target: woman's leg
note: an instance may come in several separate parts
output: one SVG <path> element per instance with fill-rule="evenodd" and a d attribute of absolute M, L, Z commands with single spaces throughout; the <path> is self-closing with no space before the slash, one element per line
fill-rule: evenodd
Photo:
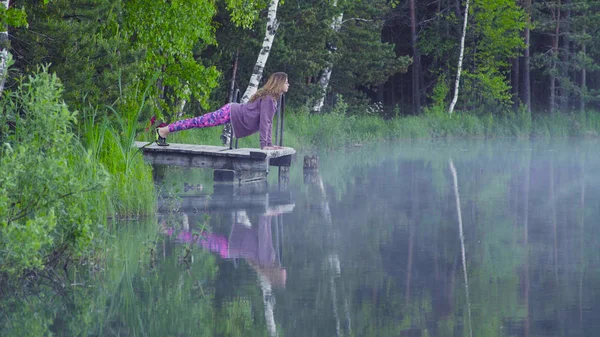
<path fill-rule="evenodd" d="M 195 128 L 203 128 L 221 125 L 230 122 L 231 108 L 231 104 L 226 104 L 218 110 L 196 117 L 175 122 L 157 130 L 159 135 L 164 138 L 171 132 L 175 132 Z"/>

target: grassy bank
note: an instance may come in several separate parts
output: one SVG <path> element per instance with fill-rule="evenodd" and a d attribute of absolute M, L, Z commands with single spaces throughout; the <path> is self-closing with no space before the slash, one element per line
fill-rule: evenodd
<path fill-rule="evenodd" d="M 360 115 L 349 115 L 343 102 L 333 108 L 331 112 L 316 115 L 310 114 L 306 108 L 288 108 L 285 115 L 284 145 L 293 147 L 300 150 L 315 148 L 334 148 L 351 144 L 361 144 L 378 141 L 407 139 L 494 138 L 506 137 L 524 139 L 531 137 L 539 138 L 560 137 L 597 137 L 600 133 L 600 113 L 595 111 L 578 112 L 570 114 L 555 113 L 551 114 L 535 113 L 531 115 L 525 112 L 508 112 L 500 116 L 489 114 L 476 114 L 458 111 L 451 116 L 444 111 L 437 111 L 428 110 L 419 116 L 399 116 L 388 119 L 375 115 L 366 114 Z M 168 141 L 175 143 L 188 143 L 221 145 L 219 139 L 221 127 L 202 129 L 195 129 L 171 134 Z M 239 147 L 257 147 L 259 143 L 257 134 L 239 140 Z M 151 140 L 151 135 L 147 134 L 144 139 Z"/>
<path fill-rule="evenodd" d="M 152 213 L 155 207 L 155 198 L 151 170 L 137 150 L 129 146 L 135 137 L 137 110 L 114 117 L 106 114 L 100 119 L 98 111 L 91 110 L 78 115 L 62 101 L 62 86 L 57 77 L 43 70 L 38 73 L 22 79 L 14 90 L 4 92 L 0 102 L 0 195 L 0 286 L 29 277 L 37 278 L 51 272 L 54 267 L 63 267 L 94 257 L 94 251 L 101 248 L 111 228 L 111 218 L 125 218 Z"/>

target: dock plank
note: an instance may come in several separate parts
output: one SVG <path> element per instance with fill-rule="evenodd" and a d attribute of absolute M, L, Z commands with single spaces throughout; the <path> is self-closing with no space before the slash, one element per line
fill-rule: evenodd
<path fill-rule="evenodd" d="M 135 147 L 142 149 L 146 153 L 179 154 L 202 155 L 216 157 L 243 158 L 262 160 L 269 158 L 276 158 L 288 156 L 295 154 L 297 152 L 292 148 L 286 147 L 286 148 L 275 150 L 265 150 L 250 148 L 229 149 L 228 147 L 221 146 L 205 145 L 187 144 L 171 143 L 170 146 L 159 146 L 154 143 L 149 144 L 146 142 L 135 141 Z"/>

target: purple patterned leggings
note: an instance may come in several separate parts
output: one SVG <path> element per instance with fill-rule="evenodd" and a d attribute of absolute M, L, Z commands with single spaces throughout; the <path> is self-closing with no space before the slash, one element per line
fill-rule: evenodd
<path fill-rule="evenodd" d="M 173 132 L 185 130 L 193 128 L 200 128 L 216 126 L 225 124 L 230 122 L 231 108 L 231 104 L 226 104 L 219 109 L 213 112 L 207 113 L 201 116 L 195 117 L 188 119 L 182 120 L 172 123 L 168 125 L 169 132 Z"/>

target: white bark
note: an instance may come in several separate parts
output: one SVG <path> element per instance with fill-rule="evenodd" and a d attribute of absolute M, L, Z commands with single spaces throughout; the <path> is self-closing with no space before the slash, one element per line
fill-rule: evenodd
<path fill-rule="evenodd" d="M 466 6 L 463 27 L 463 31 L 461 39 L 460 50 L 458 65 L 454 96 L 449 109 L 449 114 L 452 114 L 458 98 L 458 94 L 459 88 L 460 78 L 462 70 L 462 65 L 464 52 L 464 48 L 466 33 L 468 19 L 469 5 L 469 0 L 466 0 Z"/>
<path fill-rule="evenodd" d="M 178 106 L 176 114 L 177 118 L 179 118 L 183 117 L 184 114 L 184 110 L 187 103 L 187 100 L 185 99 L 180 99 L 178 103 Z M 190 95 L 190 90 L 188 86 L 186 85 L 184 89 L 184 94 L 186 95 Z"/>
<path fill-rule="evenodd" d="M 277 29 L 279 24 L 276 17 L 279 0 L 271 0 L 268 8 L 268 12 L 266 28 L 265 37 L 252 74 L 249 84 L 241 100 L 241 103 L 246 103 L 256 92 L 263 73 L 264 67 L 267 61 L 275 35 Z"/>
<path fill-rule="evenodd" d="M 267 326 L 267 330 L 270 337 L 274 337 L 278 336 L 274 316 L 274 296 L 272 292 L 272 286 L 267 277 L 258 272 L 259 281 L 263 295 L 263 299 L 265 320 Z"/>
<path fill-rule="evenodd" d="M 6 30 L 1 32 L 0 33 L 0 94 L 2 93 L 4 86 L 5 80 L 7 75 L 8 55 L 8 31 Z M 9 0 L 1 0 L 0 4 L 5 7 L 7 11 L 9 7 Z M 6 29 L 6 27 L 3 28 Z"/>
<path fill-rule="evenodd" d="M 324 105 L 324 101 L 331 76 L 333 65 L 330 61 L 323 71 L 318 83 L 320 87 L 320 94 L 315 103 L 312 109 L 313 113 L 319 113 Z M 334 17 L 330 26 L 333 31 L 337 33 L 340 30 L 343 18 L 343 13 L 340 13 L 338 16 Z M 336 7 L 338 1 L 334 0 L 333 6 Z M 332 52 L 331 48 L 328 51 L 330 55 Z"/>
<path fill-rule="evenodd" d="M 456 202 L 457 213 L 459 228 L 459 236 L 461 247 L 461 253 L 463 269 L 463 273 L 465 285 L 465 290 L 467 305 L 468 316 L 469 326 L 469 336 L 473 337 L 472 324 L 471 312 L 471 308 L 469 296 L 469 287 L 467 269 L 466 256 L 466 252 L 464 242 L 463 226 L 462 221 L 461 207 L 458 186 L 457 173 L 451 157 L 449 163 L 450 168 L 453 178 L 453 183 L 454 191 Z"/>

